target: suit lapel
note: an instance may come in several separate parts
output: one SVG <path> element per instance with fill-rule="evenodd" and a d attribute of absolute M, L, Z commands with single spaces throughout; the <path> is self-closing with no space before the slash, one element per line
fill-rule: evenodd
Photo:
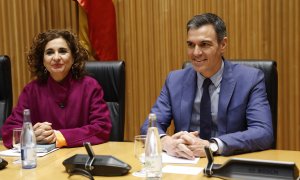
<path fill-rule="evenodd" d="M 233 92 L 236 84 L 236 82 L 233 77 L 232 68 L 232 64 L 229 62 L 225 60 L 224 61 L 224 70 L 222 78 L 221 85 L 219 100 L 218 111 L 218 127 L 219 135 L 225 134 L 227 131 L 227 117 L 226 119 L 228 107 L 230 101 L 232 97 Z"/>
<path fill-rule="evenodd" d="M 180 114 L 181 127 L 176 131 L 184 130 L 188 131 L 189 129 L 193 106 L 194 101 L 197 87 L 196 78 L 197 78 L 196 73 L 193 68 L 190 68 L 190 69 L 187 73 L 186 77 L 183 83 L 184 83 L 182 87 L 181 110 Z"/>

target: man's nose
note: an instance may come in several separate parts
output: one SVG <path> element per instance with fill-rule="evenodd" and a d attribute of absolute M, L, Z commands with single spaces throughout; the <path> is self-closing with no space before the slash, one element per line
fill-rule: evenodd
<path fill-rule="evenodd" d="M 194 54 L 196 56 L 198 56 L 202 54 L 202 50 L 197 44 L 194 49 L 193 55 Z"/>

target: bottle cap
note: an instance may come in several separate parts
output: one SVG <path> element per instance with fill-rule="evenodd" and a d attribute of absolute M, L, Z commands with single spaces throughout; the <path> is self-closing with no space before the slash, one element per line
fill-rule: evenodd
<path fill-rule="evenodd" d="M 24 115 L 30 115 L 30 110 L 28 109 L 24 109 L 23 114 Z"/>
<path fill-rule="evenodd" d="M 148 118 L 151 119 L 156 119 L 156 114 L 152 113 L 150 113 Z"/>

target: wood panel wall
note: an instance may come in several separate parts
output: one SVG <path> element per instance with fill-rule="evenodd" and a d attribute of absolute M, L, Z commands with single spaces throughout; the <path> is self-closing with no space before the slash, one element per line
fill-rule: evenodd
<path fill-rule="evenodd" d="M 140 127 L 159 94 L 168 72 L 175 69 L 180 69 L 183 61 L 187 59 L 186 50 L 186 22 L 194 15 L 205 12 L 214 12 L 223 18 L 227 25 L 229 42 L 229 46 L 225 55 L 226 58 L 273 59 L 277 61 L 279 78 L 278 127 L 277 149 L 283 149 L 300 150 L 300 99 L 299 95 L 300 87 L 299 59 L 300 59 L 299 15 L 300 4 L 298 0 L 183 0 L 114 0 L 117 17 L 119 58 L 126 61 L 126 114 L 125 139 L 132 140 L 134 135 L 139 134 Z M 75 3 L 70 0 L 61 1 L 57 0 L 28 0 L 24 1 L 12 0 L 8 1 L 0 0 L 0 54 L 8 54 L 12 60 L 14 103 L 24 85 L 30 80 L 25 61 L 25 54 L 33 36 L 38 32 L 51 28 L 67 28 L 77 30 L 78 17 Z"/>

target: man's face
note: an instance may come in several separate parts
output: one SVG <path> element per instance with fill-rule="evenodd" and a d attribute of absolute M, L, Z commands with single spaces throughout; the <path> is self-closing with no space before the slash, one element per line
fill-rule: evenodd
<path fill-rule="evenodd" d="M 222 60 L 222 54 L 224 53 L 227 43 L 227 36 L 218 44 L 216 33 L 212 25 L 208 24 L 209 25 L 204 25 L 197 29 L 190 29 L 188 32 L 187 42 L 188 48 L 187 52 L 189 57 L 192 61 L 192 64 L 195 70 L 200 73 L 207 78 L 213 75 L 220 69 Z"/>

